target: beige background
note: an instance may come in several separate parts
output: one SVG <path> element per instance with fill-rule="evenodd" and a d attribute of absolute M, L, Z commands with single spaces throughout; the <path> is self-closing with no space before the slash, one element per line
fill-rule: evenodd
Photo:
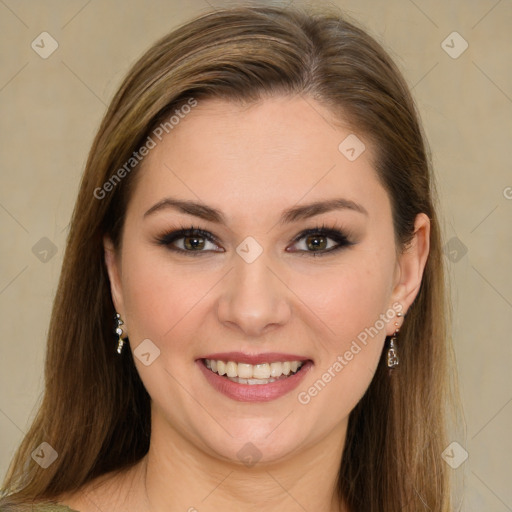
<path fill-rule="evenodd" d="M 339 1 L 335 3 L 361 23 L 392 53 L 414 91 L 432 150 L 445 220 L 445 241 L 458 237 L 459 250 L 453 240 L 445 257 L 453 284 L 454 327 L 453 331 L 467 424 L 467 437 L 453 437 L 470 455 L 454 473 L 465 478 L 464 511 L 512 511 L 512 433 L 512 347 L 510 329 L 512 306 L 511 237 L 512 203 L 512 178 L 510 158 L 512 127 L 512 3 L 508 0 L 429 2 L 420 0 L 368 1 Z M 52 301 L 58 279 L 68 223 L 86 156 L 104 110 L 129 65 L 156 39 L 192 15 L 227 3 L 219 1 L 63 0 L 0 0 L 0 32 L 2 63 L 0 68 L 1 140 L 0 236 L 1 242 L 0 295 L 0 473 L 4 473 L 15 448 L 29 424 L 41 394 L 45 342 Z M 50 33 L 60 46 L 48 59 L 42 59 L 31 47 L 31 42 L 43 31 Z M 454 60 L 442 49 L 441 42 L 455 30 L 470 44 L 467 50 Z M 31 250 L 43 236 L 51 240 L 58 252 L 44 263 Z M 468 249 L 460 252 L 460 242 Z"/>

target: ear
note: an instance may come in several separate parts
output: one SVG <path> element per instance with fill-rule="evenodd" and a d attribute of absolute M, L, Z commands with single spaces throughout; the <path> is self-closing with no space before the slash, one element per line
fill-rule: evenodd
<path fill-rule="evenodd" d="M 413 238 L 398 257 L 397 268 L 397 276 L 392 296 L 395 303 L 398 302 L 402 305 L 402 311 L 405 313 L 413 303 L 420 289 L 424 270 L 428 258 L 430 247 L 430 219 L 426 214 L 421 213 L 416 216 L 415 222 Z"/>
<path fill-rule="evenodd" d="M 104 235 L 103 241 L 105 262 L 109 277 L 112 299 L 116 310 L 123 318 L 124 308 L 122 289 L 120 276 L 121 274 L 120 261 L 120 257 L 114 247 L 114 245 L 111 239 L 108 235 Z"/>

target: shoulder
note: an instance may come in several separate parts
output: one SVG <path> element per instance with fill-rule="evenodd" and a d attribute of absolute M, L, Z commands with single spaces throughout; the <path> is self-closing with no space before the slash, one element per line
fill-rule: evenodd
<path fill-rule="evenodd" d="M 8 498 L 0 499 L 0 512 L 94 512 L 112 510 L 118 510 L 119 503 L 129 495 L 133 496 L 134 484 L 139 480 L 140 468 L 136 464 L 134 467 L 118 470 L 102 475 L 83 485 L 78 490 L 62 493 L 48 501 L 35 503 L 14 504 Z"/>

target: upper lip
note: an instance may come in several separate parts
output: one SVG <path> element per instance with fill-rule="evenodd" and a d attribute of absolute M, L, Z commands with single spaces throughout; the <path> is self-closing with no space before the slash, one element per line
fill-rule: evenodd
<path fill-rule="evenodd" d="M 199 359 L 204 359 L 239 362 L 254 365 L 259 364 L 276 362 L 295 361 L 299 361 L 304 362 L 310 359 L 301 355 L 281 353 L 269 353 L 251 354 L 240 352 L 225 352 L 221 353 L 215 353 L 207 355 Z"/>

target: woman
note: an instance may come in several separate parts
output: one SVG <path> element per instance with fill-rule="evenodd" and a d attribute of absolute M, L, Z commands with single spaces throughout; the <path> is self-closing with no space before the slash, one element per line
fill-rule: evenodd
<path fill-rule="evenodd" d="M 10 468 L 0 509 L 104 511 L 252 510 L 391 511 L 450 511 L 448 475 L 440 454 L 446 446 L 444 412 L 448 400 L 446 323 L 441 247 L 428 158 L 415 107 L 403 78 L 383 49 L 362 30 L 338 16 L 267 7 L 224 9 L 199 17 L 160 40 L 135 64 L 114 98 L 92 146 L 73 216 L 49 332 L 44 401 Z"/>

